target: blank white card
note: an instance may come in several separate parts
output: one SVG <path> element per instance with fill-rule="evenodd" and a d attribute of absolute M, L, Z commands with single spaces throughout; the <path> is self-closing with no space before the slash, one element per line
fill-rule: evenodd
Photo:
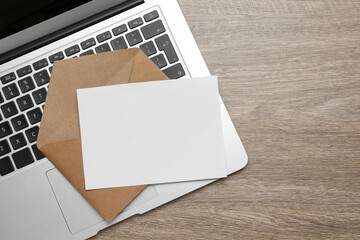
<path fill-rule="evenodd" d="M 226 164 L 221 120 L 217 78 L 212 77 L 188 79 L 159 81 L 126 84 L 77 90 L 85 181 L 86 190 L 106 188 L 177 182 L 221 178 L 226 177 Z"/>

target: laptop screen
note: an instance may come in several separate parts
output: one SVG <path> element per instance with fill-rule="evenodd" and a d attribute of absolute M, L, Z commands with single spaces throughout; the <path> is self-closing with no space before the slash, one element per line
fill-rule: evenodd
<path fill-rule="evenodd" d="M 52 33 L 106 10 L 126 2 L 131 2 L 135 0 L 0 0 L 0 59 L 3 54 Z"/>
<path fill-rule="evenodd" d="M 0 39 L 21 31 L 34 25 L 49 19 L 60 14 L 70 10 L 83 4 L 92 1 L 90 0 L 24 0 L 8 0 L 10 1 L 5 1 L 1 4 L 0 13 Z"/>

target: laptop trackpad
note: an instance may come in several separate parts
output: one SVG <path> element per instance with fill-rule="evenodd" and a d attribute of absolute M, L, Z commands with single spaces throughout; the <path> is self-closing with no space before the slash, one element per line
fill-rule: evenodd
<path fill-rule="evenodd" d="M 85 229 L 105 220 L 97 212 L 87 201 L 68 181 L 56 168 L 52 170 L 47 172 L 47 176 L 51 185 L 66 221 L 71 233 L 74 234 L 78 233 Z"/>
<path fill-rule="evenodd" d="M 56 168 L 47 172 L 47 177 L 49 181 L 69 229 L 72 234 L 76 234 L 105 220 L 101 216 L 87 201 Z M 154 186 L 149 186 L 135 199 L 122 211 L 124 212 L 140 205 L 148 201 L 157 197 L 157 193 Z"/>

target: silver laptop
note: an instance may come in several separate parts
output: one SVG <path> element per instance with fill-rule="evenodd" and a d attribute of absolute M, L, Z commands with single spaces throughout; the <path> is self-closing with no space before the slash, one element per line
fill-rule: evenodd
<path fill-rule="evenodd" d="M 85 239 L 97 234 L 102 229 L 137 214 L 142 214 L 210 183 L 216 180 L 209 180 L 149 186 L 114 219 L 112 223 L 107 223 L 42 154 L 36 147 L 36 141 L 53 62 L 63 59 L 139 46 L 170 79 L 209 76 L 209 72 L 176 0 L 92 0 L 33 1 L 15 0 L 2 3 L 0 22 L 0 121 L 0 238 L 7 240 L 22 239 L 49 240 Z M 228 175 L 243 168 L 247 163 L 247 155 L 225 107 L 220 98 L 222 115 Z"/>

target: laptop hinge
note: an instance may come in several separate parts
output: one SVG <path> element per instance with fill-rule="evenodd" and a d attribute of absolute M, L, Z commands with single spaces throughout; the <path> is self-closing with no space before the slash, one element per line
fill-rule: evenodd
<path fill-rule="evenodd" d="M 120 13 L 130 9 L 144 3 L 144 0 L 131 0 L 118 5 L 78 22 L 71 25 L 62 29 L 40 38 L 36 40 L 26 44 L 13 50 L 11 50 L 1 55 L 0 56 L 0 64 L 2 64 L 23 55 L 42 47 L 65 37 L 88 27 Z"/>

